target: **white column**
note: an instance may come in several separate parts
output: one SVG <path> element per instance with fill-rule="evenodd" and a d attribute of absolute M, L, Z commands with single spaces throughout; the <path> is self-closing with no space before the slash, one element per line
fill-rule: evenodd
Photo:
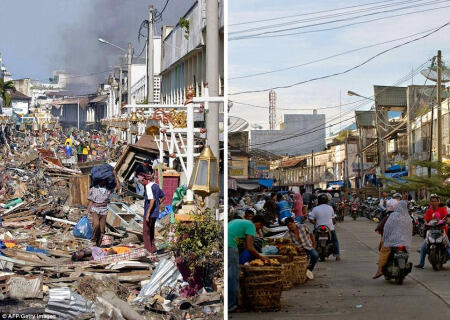
<path fill-rule="evenodd" d="M 187 183 L 189 183 L 192 173 L 193 175 L 194 161 L 194 104 L 190 102 L 187 106 L 187 150 L 186 154 L 187 160 Z M 187 193 L 187 201 L 192 203 L 194 199 L 192 190 L 188 188 Z"/>

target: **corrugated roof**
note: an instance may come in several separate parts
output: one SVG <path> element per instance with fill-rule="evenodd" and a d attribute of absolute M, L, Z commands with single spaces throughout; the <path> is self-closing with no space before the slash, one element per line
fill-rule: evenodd
<path fill-rule="evenodd" d="M 284 168 L 294 167 L 298 165 L 303 161 L 306 159 L 293 159 L 291 160 L 283 161 L 281 165 L 282 165 L 283 169 Z"/>
<path fill-rule="evenodd" d="M 11 100 L 31 100 L 31 97 L 28 96 L 24 94 L 19 91 L 15 90 L 17 91 L 12 91 L 10 92 Z"/>
<path fill-rule="evenodd" d="M 355 113 L 356 123 L 358 127 L 375 127 L 376 125 L 376 115 L 375 111 L 355 111 Z"/>
<path fill-rule="evenodd" d="M 84 109 L 88 104 L 89 102 L 89 98 L 87 97 L 81 97 L 79 98 L 70 98 L 58 100 L 54 100 L 51 104 L 57 108 L 58 108 L 62 105 L 78 104 L 78 100 L 79 101 L 80 107 Z"/>
<path fill-rule="evenodd" d="M 89 102 L 91 103 L 106 102 L 108 97 L 108 95 L 102 95 L 95 97 L 90 100 Z"/>
<path fill-rule="evenodd" d="M 374 94 L 376 105 L 380 107 L 398 107 L 407 106 L 407 87 L 381 86 L 374 86 Z"/>

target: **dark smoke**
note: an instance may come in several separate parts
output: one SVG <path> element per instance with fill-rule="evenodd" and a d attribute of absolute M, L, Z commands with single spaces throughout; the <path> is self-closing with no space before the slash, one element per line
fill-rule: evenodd
<path fill-rule="evenodd" d="M 90 77 L 76 78 L 71 79 L 70 89 L 75 93 L 82 94 L 95 92 L 97 84 L 105 81 L 111 72 L 99 73 L 108 70 L 119 63 L 119 57 L 123 52 L 109 45 L 98 42 L 99 37 L 126 49 L 130 41 L 134 49 L 134 56 L 140 55 L 146 40 L 142 37 L 138 43 L 138 30 L 143 20 L 148 18 L 148 5 L 153 4 L 154 8 L 161 10 L 167 0 L 150 1 L 146 0 L 91 0 L 86 1 L 80 16 L 63 30 L 57 45 L 60 49 L 56 58 L 55 65 L 63 66 L 65 70 L 75 75 L 83 75 L 95 73 L 99 74 Z M 156 24 L 154 28 L 156 34 L 160 34 L 162 25 L 175 25 L 178 21 L 195 2 L 195 0 L 170 0 L 163 14 L 163 21 Z M 145 58 L 145 52 L 140 56 Z M 146 28 L 142 33 L 146 34 Z"/>

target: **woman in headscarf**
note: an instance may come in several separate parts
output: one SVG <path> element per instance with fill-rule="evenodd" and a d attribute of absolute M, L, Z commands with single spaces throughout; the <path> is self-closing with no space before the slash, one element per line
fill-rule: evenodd
<path fill-rule="evenodd" d="M 410 247 L 412 238 L 412 221 L 408 209 L 406 200 L 401 200 L 397 206 L 394 212 L 391 213 L 384 226 L 383 235 L 383 239 L 379 254 L 378 265 L 378 269 L 376 273 L 373 277 L 373 279 L 380 278 L 383 274 L 382 269 L 387 263 L 391 252 L 391 248 L 401 246 Z"/>

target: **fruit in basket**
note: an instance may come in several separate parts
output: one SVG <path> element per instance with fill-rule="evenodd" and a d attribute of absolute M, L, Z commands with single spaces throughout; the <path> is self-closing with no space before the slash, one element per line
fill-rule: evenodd
<path fill-rule="evenodd" d="M 279 249 L 279 254 L 283 255 L 292 256 L 298 255 L 297 249 L 296 246 L 292 245 L 284 245 L 280 248 Z"/>
<path fill-rule="evenodd" d="M 257 259 L 253 260 L 249 263 L 251 267 L 252 266 L 264 266 L 264 262 L 260 259 Z"/>
<path fill-rule="evenodd" d="M 266 265 L 277 266 L 281 265 L 280 264 L 280 262 L 276 259 L 268 259 L 270 260 L 266 261 Z"/>

